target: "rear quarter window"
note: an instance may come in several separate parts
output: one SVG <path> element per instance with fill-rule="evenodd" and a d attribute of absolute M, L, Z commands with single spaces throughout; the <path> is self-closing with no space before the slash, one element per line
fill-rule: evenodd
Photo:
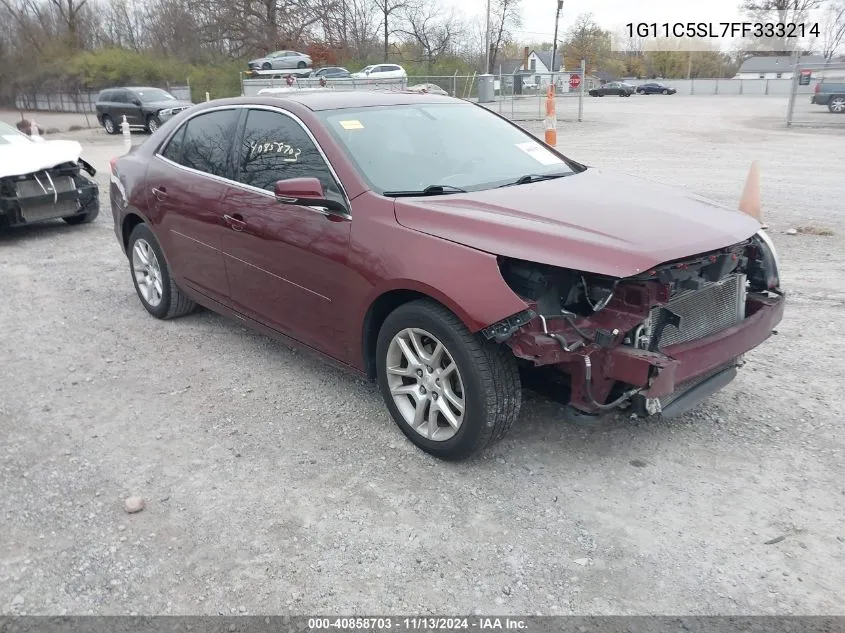
<path fill-rule="evenodd" d="M 183 125 L 171 138 L 166 144 L 160 154 L 165 158 L 174 162 L 181 163 L 183 142 L 186 125 Z"/>
<path fill-rule="evenodd" d="M 221 177 L 229 177 L 230 171 L 229 163 L 236 124 L 240 114 L 237 109 L 211 111 L 191 118 L 184 126 L 184 131 L 181 140 L 181 157 L 180 164 L 202 172 Z"/>

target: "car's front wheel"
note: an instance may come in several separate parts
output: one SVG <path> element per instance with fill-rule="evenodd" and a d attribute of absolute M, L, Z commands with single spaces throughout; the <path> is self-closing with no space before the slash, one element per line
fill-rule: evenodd
<path fill-rule="evenodd" d="M 668 95 L 669 93 L 670 92 L 666 89 L 665 88 L 662 92 L 663 95 Z"/>
<path fill-rule="evenodd" d="M 265 70 L 269 70 L 273 67 L 272 66 L 269 62 L 264 62 L 262 65 L 262 69 Z"/>
<path fill-rule="evenodd" d="M 521 387 L 516 360 L 507 348 L 472 334 L 454 314 L 434 301 L 423 299 L 403 304 L 388 316 L 380 330 L 377 342 L 377 371 L 380 390 L 393 419 L 407 437 L 421 449 L 441 459 L 456 460 L 469 457 L 505 435 L 518 416 L 521 404 Z"/>
<path fill-rule="evenodd" d="M 116 134 L 117 128 L 112 118 L 108 115 L 104 115 L 102 119 L 102 124 L 107 134 Z"/>
<path fill-rule="evenodd" d="M 146 125 L 147 131 L 152 134 L 159 129 L 160 125 L 160 121 L 156 115 L 149 115 L 146 121 Z"/>
<path fill-rule="evenodd" d="M 828 103 L 828 108 L 830 112 L 835 113 L 845 113 L 845 96 L 835 96 L 831 97 Z"/>
<path fill-rule="evenodd" d="M 156 237 L 146 224 L 138 224 L 129 237 L 128 249 L 132 280 L 141 303 L 150 314 L 160 319 L 169 319 L 190 313 L 195 307 L 195 303 L 180 290 L 172 278 L 166 260 Z"/>
<path fill-rule="evenodd" d="M 297 65 L 297 68 L 302 69 L 307 67 L 307 65 L 304 61 L 300 61 Z"/>

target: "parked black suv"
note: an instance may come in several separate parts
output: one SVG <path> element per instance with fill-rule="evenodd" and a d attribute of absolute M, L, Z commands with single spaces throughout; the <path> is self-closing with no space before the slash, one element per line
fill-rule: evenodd
<path fill-rule="evenodd" d="M 142 129 L 152 133 L 166 120 L 175 114 L 194 105 L 189 101 L 180 100 L 168 92 L 159 88 L 147 87 L 123 87 L 103 90 L 98 96 L 96 104 L 96 115 L 99 122 L 109 134 L 117 134 L 120 130 L 124 114 L 131 129 Z"/>
<path fill-rule="evenodd" d="M 845 114 L 845 81 L 822 81 L 816 84 L 814 93 L 811 99 L 811 103 L 818 105 L 826 105 L 829 111 L 833 113 Z"/>

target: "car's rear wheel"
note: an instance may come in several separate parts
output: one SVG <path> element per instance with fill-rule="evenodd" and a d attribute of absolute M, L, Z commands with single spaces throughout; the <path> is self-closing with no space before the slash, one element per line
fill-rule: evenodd
<path fill-rule="evenodd" d="M 424 298 L 402 305 L 389 315 L 380 330 L 377 342 L 377 373 L 380 390 L 393 419 L 407 437 L 421 449 L 441 459 L 455 460 L 467 458 L 504 436 L 518 417 L 521 404 L 521 387 L 516 360 L 507 348 L 472 334 L 454 314 L 438 303 Z"/>
<path fill-rule="evenodd" d="M 845 96 L 835 96 L 831 97 L 828 103 L 828 108 L 830 112 L 835 113 L 845 113 Z"/>
<path fill-rule="evenodd" d="M 108 115 L 104 115 L 102 119 L 102 124 L 107 134 L 114 134 L 117 132 L 117 128 L 112 118 Z"/>
<path fill-rule="evenodd" d="M 146 127 L 148 132 L 152 134 L 160 127 L 160 122 L 157 116 L 153 115 L 148 115 L 146 122 Z"/>
<path fill-rule="evenodd" d="M 128 248 L 131 272 L 134 286 L 144 308 L 152 315 L 160 319 L 169 319 L 190 313 L 195 307 L 195 303 L 180 290 L 171 276 L 165 257 L 155 236 L 146 224 L 140 224 L 130 233 Z"/>

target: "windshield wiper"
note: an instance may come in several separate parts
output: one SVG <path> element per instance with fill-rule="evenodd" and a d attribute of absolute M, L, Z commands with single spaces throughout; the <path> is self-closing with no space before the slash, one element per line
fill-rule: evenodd
<path fill-rule="evenodd" d="M 544 174 L 546 175 L 532 174 L 527 174 L 520 177 L 514 181 L 498 186 L 501 187 L 507 187 L 517 185 L 528 184 L 533 182 L 537 182 L 545 180 L 554 179 L 567 176 L 571 174 L 571 172 L 566 172 L 567 173 Z"/>
<path fill-rule="evenodd" d="M 382 194 L 389 197 L 416 196 L 422 196 L 441 195 L 453 193 L 467 193 L 467 191 L 461 188 L 448 185 L 430 185 L 419 191 L 387 191 Z"/>

